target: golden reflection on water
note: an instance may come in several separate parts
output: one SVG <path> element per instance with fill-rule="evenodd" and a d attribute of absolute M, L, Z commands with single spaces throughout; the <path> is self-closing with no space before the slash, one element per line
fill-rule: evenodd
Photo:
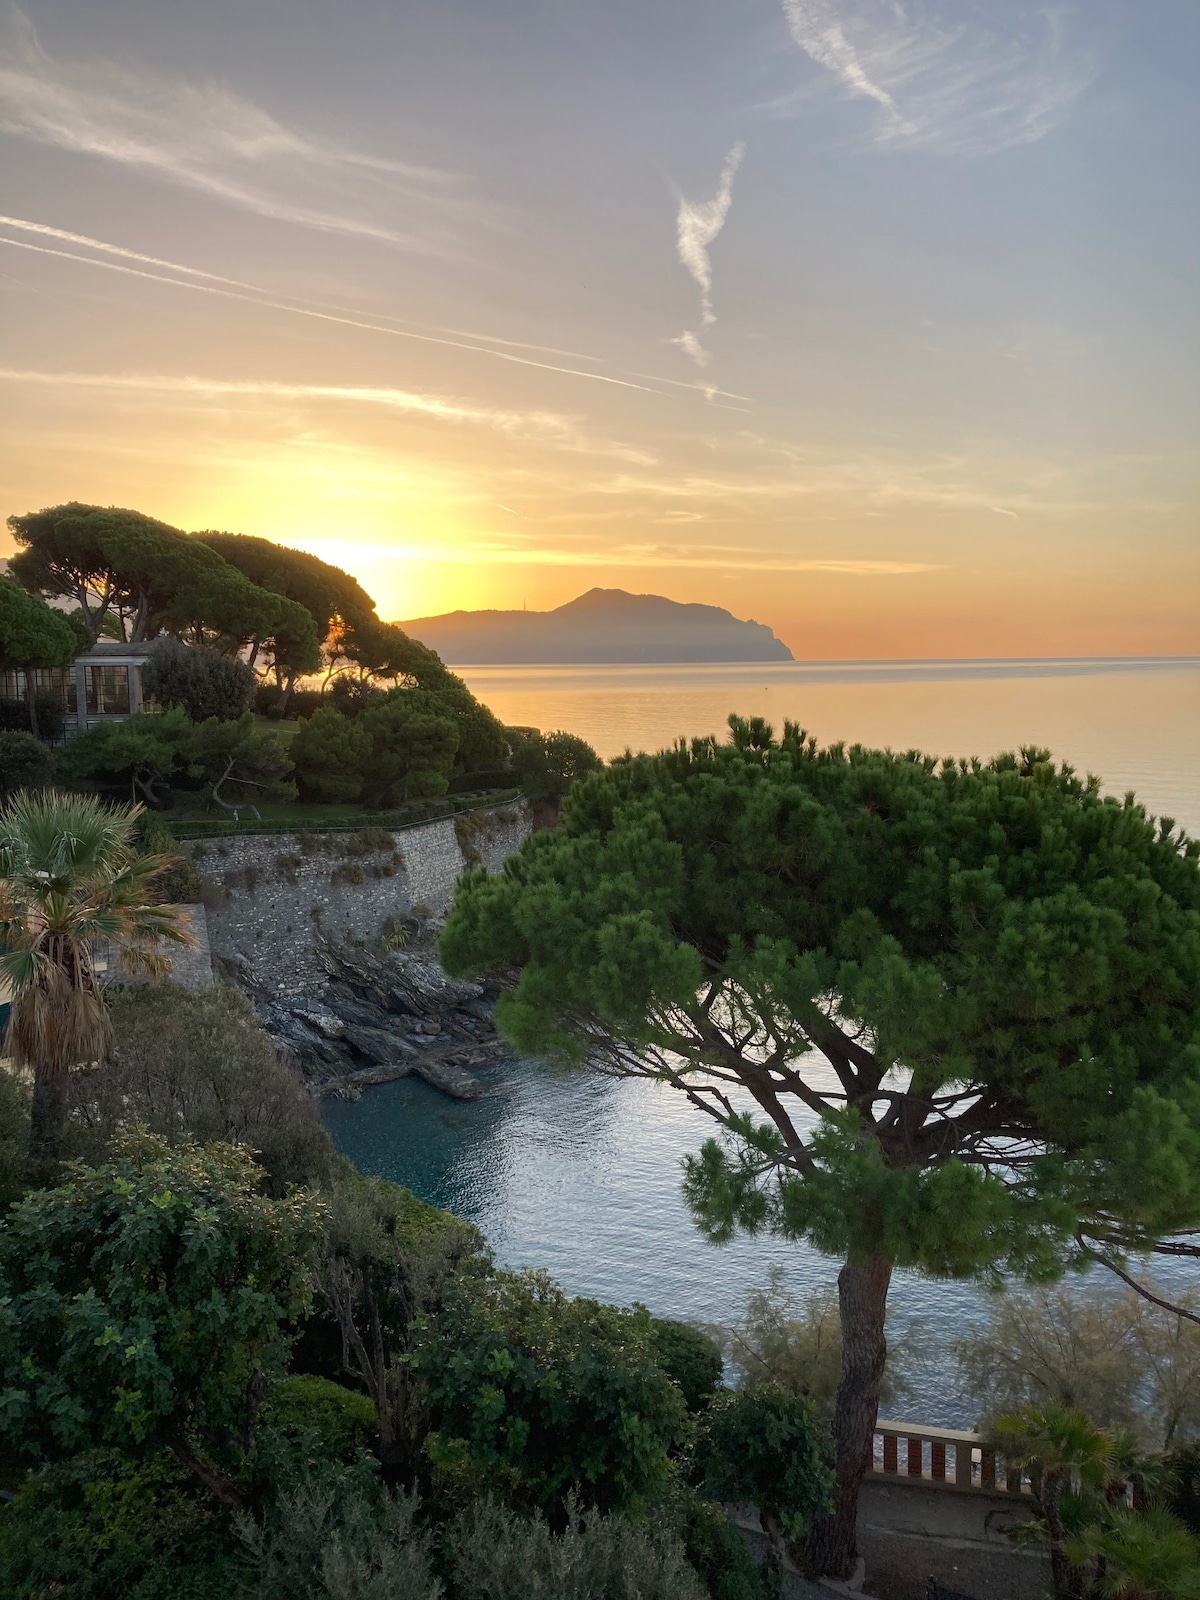
<path fill-rule="evenodd" d="M 678 738 L 723 731 L 727 714 L 762 715 L 780 728 L 785 718 L 797 721 L 824 743 L 838 740 L 905 749 L 915 747 L 941 755 L 986 757 L 1022 744 L 1043 745 L 1081 769 L 1101 775 L 1106 791 L 1120 794 L 1132 787 L 1153 812 L 1170 814 L 1194 833 L 1200 833 L 1200 662 L 807 664 L 644 667 L 465 667 L 457 670 L 505 723 L 567 730 L 588 739 L 606 759 L 626 749 L 658 749 Z"/>

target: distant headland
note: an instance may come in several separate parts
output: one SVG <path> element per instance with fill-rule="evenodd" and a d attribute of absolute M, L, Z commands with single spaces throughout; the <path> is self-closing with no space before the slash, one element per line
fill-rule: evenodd
<path fill-rule="evenodd" d="M 402 621 L 401 627 L 452 665 L 673 663 L 792 661 L 792 653 L 767 626 L 752 620 L 740 620 L 718 606 L 679 603 L 658 595 L 634 594 L 618 589 L 595 588 L 551 611 L 499 610 L 462 611 Z"/>

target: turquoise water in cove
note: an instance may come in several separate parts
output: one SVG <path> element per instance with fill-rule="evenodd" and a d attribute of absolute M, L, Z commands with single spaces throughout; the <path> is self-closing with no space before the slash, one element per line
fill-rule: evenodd
<path fill-rule="evenodd" d="M 679 1193 L 680 1159 L 710 1134 L 709 1120 L 666 1087 L 552 1072 L 536 1062 L 524 1061 L 486 1074 L 486 1095 L 475 1104 L 455 1104 L 420 1082 L 407 1080 L 369 1090 L 358 1103 L 326 1102 L 324 1115 L 333 1139 L 361 1170 L 387 1177 L 480 1226 L 503 1265 L 547 1267 L 568 1291 L 618 1303 L 643 1302 L 656 1314 L 706 1322 L 732 1322 L 773 1263 L 783 1267 L 794 1293 L 834 1283 L 838 1264 L 810 1250 L 764 1237 L 711 1246 L 695 1230 Z M 728 711 L 795 717 L 820 736 L 963 754 L 989 754 L 1025 741 L 1046 744 L 1082 768 L 1101 772 L 1114 793 L 1133 786 L 1156 813 L 1167 812 L 1200 834 L 1200 663 L 1066 663 L 808 664 L 722 668 L 471 668 L 462 674 L 504 721 L 577 731 L 608 756 L 626 745 L 654 749 L 676 736 L 717 731 Z M 912 1331 L 924 1358 L 911 1366 L 904 1414 L 934 1424 L 963 1427 L 975 1420 L 948 1350 L 955 1336 L 986 1313 L 987 1292 L 976 1285 L 935 1283 L 898 1273 L 891 1296 L 892 1333 Z"/>

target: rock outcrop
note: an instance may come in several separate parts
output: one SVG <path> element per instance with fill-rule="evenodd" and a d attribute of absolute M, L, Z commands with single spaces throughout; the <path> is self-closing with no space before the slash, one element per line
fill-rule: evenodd
<path fill-rule="evenodd" d="M 294 1066 L 313 1093 L 356 1098 L 363 1088 L 414 1074 L 455 1099 L 475 1099 L 483 1090 L 474 1072 L 512 1057 L 512 1050 L 493 1027 L 492 1010 L 500 986 L 451 981 L 428 948 L 373 952 L 363 947 L 326 943 L 319 950 L 327 980 L 320 995 L 307 996 L 258 993 L 249 973 L 238 973 L 280 1055 Z"/>

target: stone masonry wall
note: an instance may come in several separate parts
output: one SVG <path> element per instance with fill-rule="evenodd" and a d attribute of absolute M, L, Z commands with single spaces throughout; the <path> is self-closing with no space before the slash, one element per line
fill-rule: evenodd
<path fill-rule="evenodd" d="M 296 833 L 235 835 L 183 845 L 207 884 L 207 933 L 216 964 L 228 963 L 240 979 L 267 993 L 318 995 L 325 989 L 326 974 L 317 954 L 321 939 L 374 943 L 386 933 L 390 919 L 401 920 L 416 907 L 440 916 L 447 910 L 459 875 L 469 866 L 482 865 L 495 872 L 531 831 L 528 805 L 519 801 L 484 811 L 462 814 L 395 831 L 370 828 L 354 833 L 300 831 Z"/>

